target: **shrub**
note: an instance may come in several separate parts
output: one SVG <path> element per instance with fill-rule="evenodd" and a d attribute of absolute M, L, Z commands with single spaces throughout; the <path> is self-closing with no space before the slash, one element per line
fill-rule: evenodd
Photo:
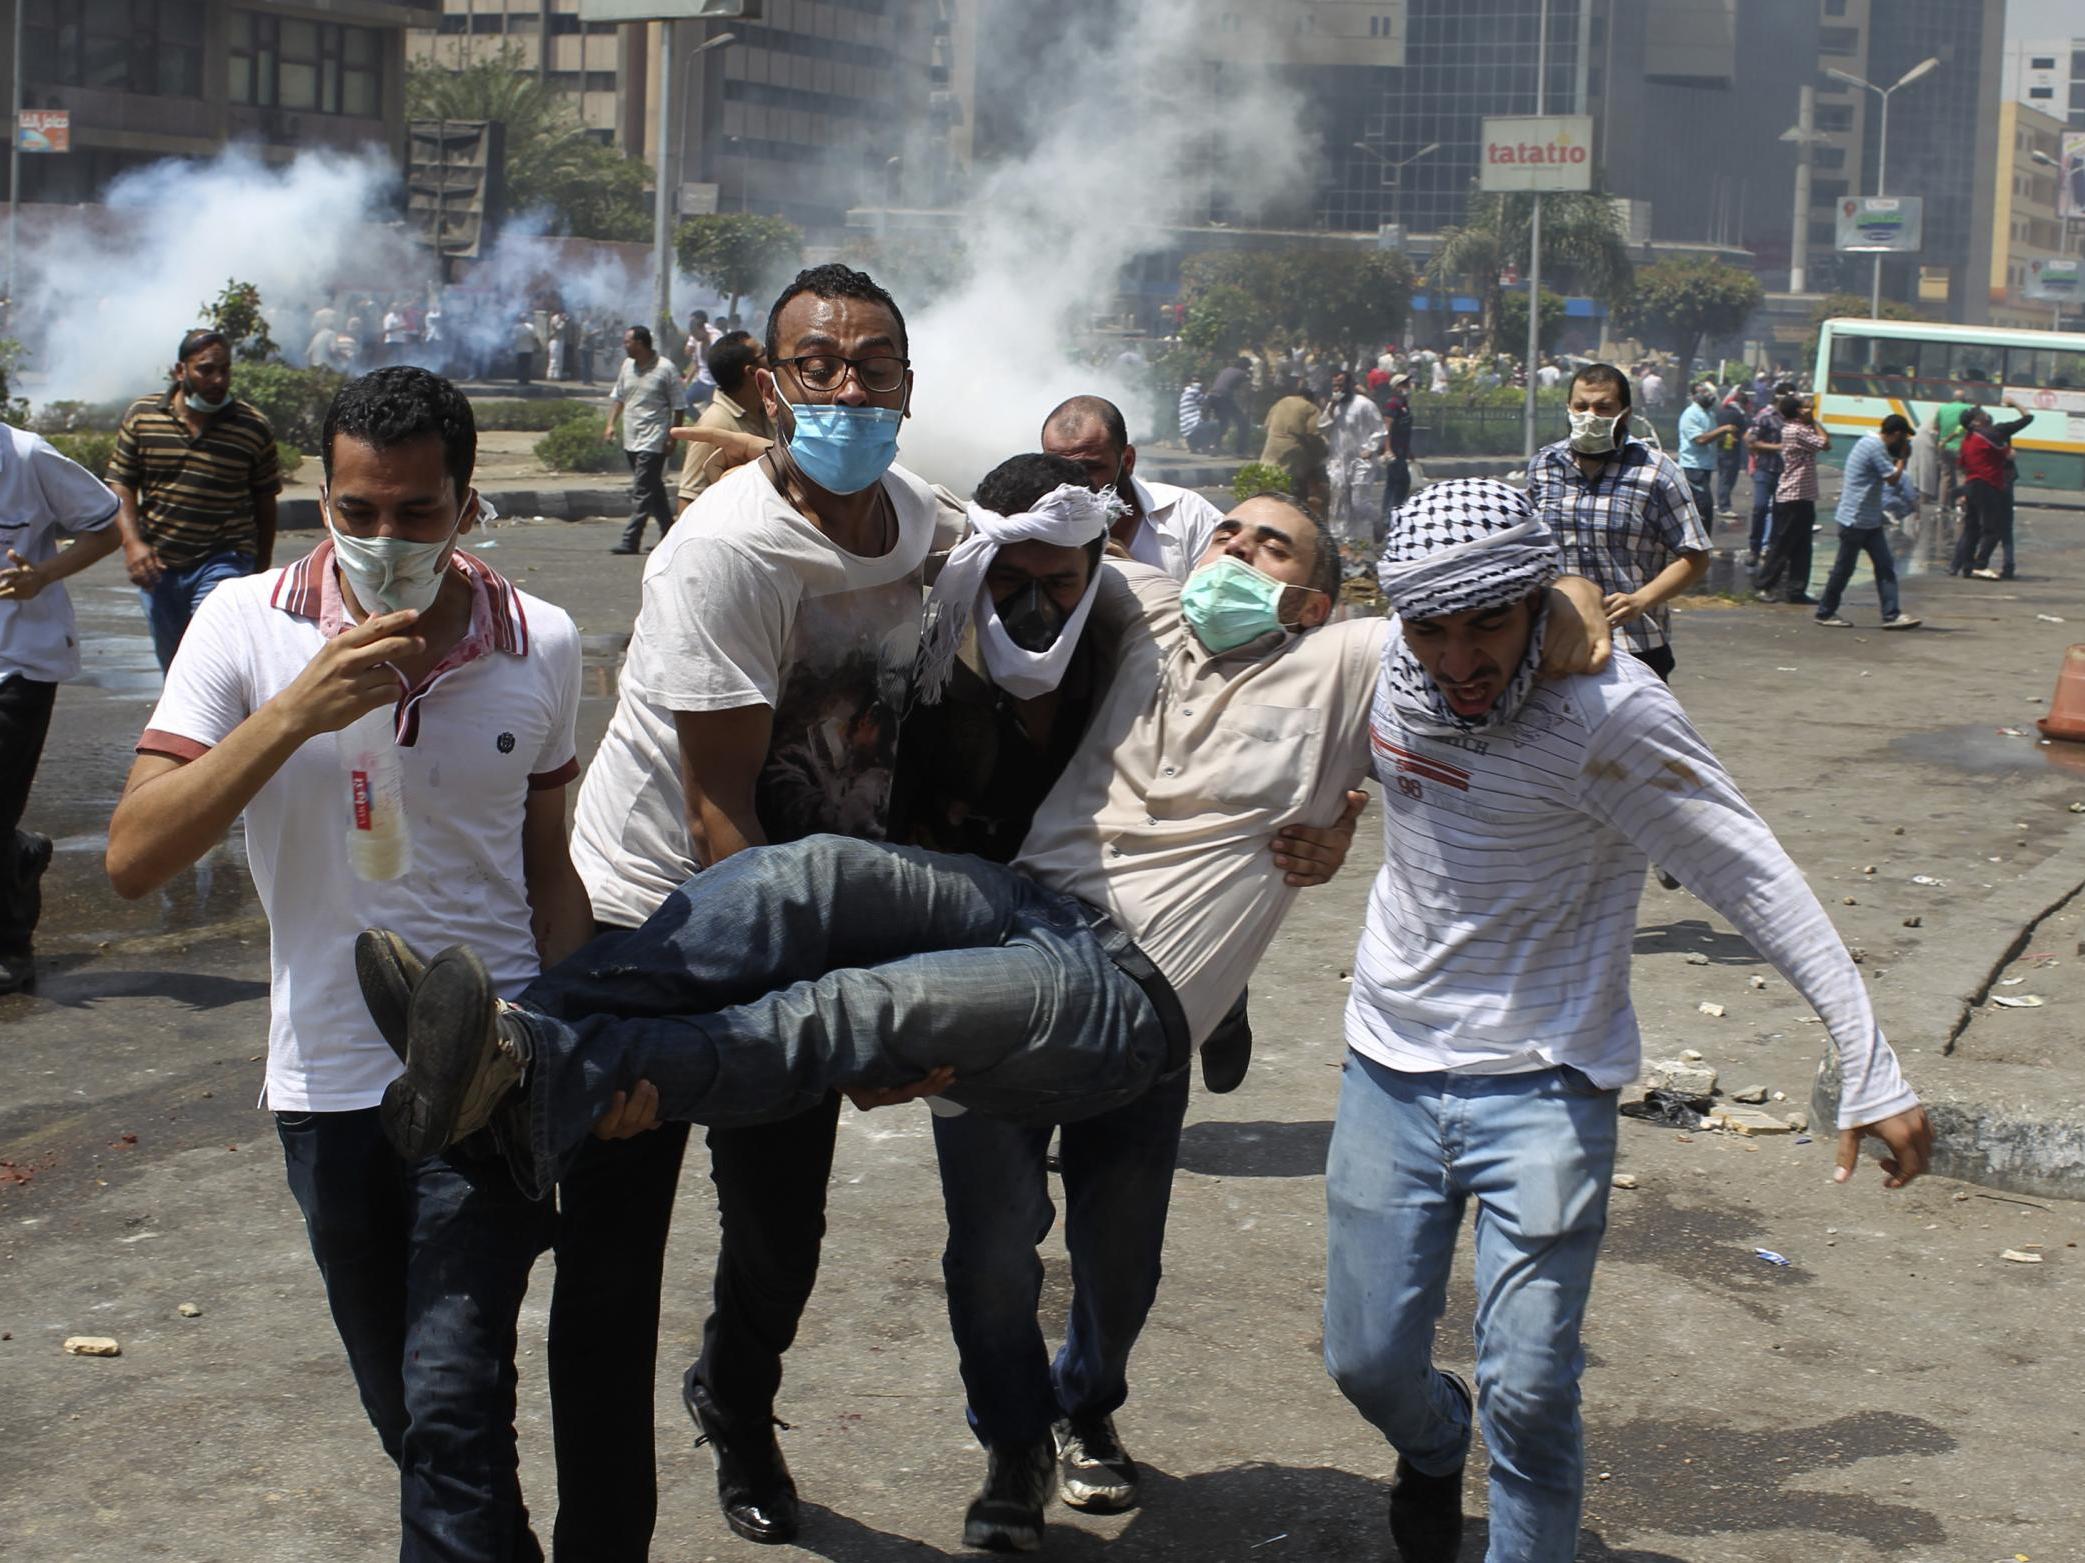
<path fill-rule="evenodd" d="M 548 432 L 576 419 L 583 409 L 605 421 L 605 415 L 592 412 L 576 400 L 559 398 L 538 400 L 496 399 L 473 402 L 472 406 L 477 428 L 482 432 L 491 430 Z"/>
<path fill-rule="evenodd" d="M 305 453 L 291 445 L 278 441 L 276 446 L 279 465 L 282 477 L 285 482 L 292 481 L 306 459 Z"/>
<path fill-rule="evenodd" d="M 1260 462 L 1248 462 L 1235 473 L 1232 485 L 1233 496 L 1240 502 L 1269 493 L 1287 493 L 1291 486 L 1289 474 L 1286 469 L 1278 465 Z"/>
<path fill-rule="evenodd" d="M 588 411 L 568 416 L 565 422 L 548 432 L 533 447 L 536 458 L 551 470 L 567 472 L 596 472 L 616 470 L 625 466 L 622 450 L 615 441 L 602 439 L 603 417 L 599 413 Z"/>
<path fill-rule="evenodd" d="M 59 452 L 79 464 L 97 477 L 104 477 L 116 444 L 116 435 L 112 432 L 53 433 L 47 437 Z"/>
<path fill-rule="evenodd" d="M 278 363 L 242 363 L 234 370 L 233 392 L 258 407 L 267 417 L 280 441 L 304 452 L 319 453 L 325 415 L 336 393 L 347 381 L 347 375 L 325 368 L 298 368 Z"/>

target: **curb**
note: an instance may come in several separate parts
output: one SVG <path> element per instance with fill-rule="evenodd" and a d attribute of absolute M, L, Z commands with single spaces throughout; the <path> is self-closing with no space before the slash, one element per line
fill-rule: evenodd
<path fill-rule="evenodd" d="M 574 487 L 543 489 L 506 488 L 480 489 L 481 496 L 490 502 L 502 518 L 535 517 L 572 521 L 590 517 L 626 515 L 629 507 L 628 488 L 607 489 Z M 278 530 L 315 530 L 324 525 L 316 498 L 297 498 L 282 500 L 278 507 Z"/>

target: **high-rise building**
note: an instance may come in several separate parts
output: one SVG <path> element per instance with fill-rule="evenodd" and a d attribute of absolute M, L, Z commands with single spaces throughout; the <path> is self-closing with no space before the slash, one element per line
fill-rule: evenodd
<path fill-rule="evenodd" d="M 520 70 L 536 76 L 545 86 L 568 99 L 581 122 L 604 139 L 617 141 L 625 107 L 619 94 L 626 53 L 634 40 L 641 51 L 643 28 L 581 19 L 579 0 L 438 0 L 439 16 L 412 30 L 408 43 L 408 60 L 452 69 L 509 56 Z"/>
<path fill-rule="evenodd" d="M 12 74 L 11 41 L 20 29 L 22 105 L 39 116 L 53 110 L 65 114 L 67 151 L 25 153 L 19 158 L 23 202 L 91 203 L 125 171 L 164 159 L 209 157 L 235 142 L 254 146 L 271 159 L 309 148 L 358 149 L 375 143 L 403 155 L 403 72 L 407 26 L 422 18 L 434 0 L 315 0 L 308 4 L 258 0 L 0 0 L 0 68 Z"/>
<path fill-rule="evenodd" d="M 2005 63 L 2005 97 L 2022 102 L 2077 129 L 2085 129 L 2085 36 L 2062 39 L 2030 41 L 2013 46 Z"/>
<path fill-rule="evenodd" d="M 2038 326 L 2050 323 L 2050 305 L 2024 297 L 2032 262 L 2066 254 L 2062 221 L 2058 215 L 2059 157 L 2064 121 L 2024 103 L 2011 100 L 2001 105 L 1997 159 L 1993 174 L 1995 238 L 1989 277 L 1990 304 L 2009 323 Z"/>

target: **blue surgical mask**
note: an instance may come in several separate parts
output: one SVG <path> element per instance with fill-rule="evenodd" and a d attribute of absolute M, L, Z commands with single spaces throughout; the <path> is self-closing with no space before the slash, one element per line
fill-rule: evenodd
<path fill-rule="evenodd" d="M 894 462 L 898 446 L 898 435 L 904 414 L 898 409 L 827 404 L 791 404 L 794 425 L 786 440 L 790 457 L 806 478 L 831 494 L 844 495 L 858 493 L 878 481 Z"/>
<path fill-rule="evenodd" d="M 1182 612 L 1192 632 L 1212 654 L 1221 654 L 1285 626 L 1279 615 L 1280 602 L 1290 586 L 1228 555 L 1193 571 L 1182 590 Z"/>

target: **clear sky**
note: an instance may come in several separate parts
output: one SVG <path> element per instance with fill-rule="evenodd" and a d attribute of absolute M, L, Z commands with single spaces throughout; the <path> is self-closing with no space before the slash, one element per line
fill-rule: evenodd
<path fill-rule="evenodd" d="M 2085 36 L 2085 11 L 2076 0 L 2010 0 L 2007 13 L 2008 43 L 2047 38 Z"/>

